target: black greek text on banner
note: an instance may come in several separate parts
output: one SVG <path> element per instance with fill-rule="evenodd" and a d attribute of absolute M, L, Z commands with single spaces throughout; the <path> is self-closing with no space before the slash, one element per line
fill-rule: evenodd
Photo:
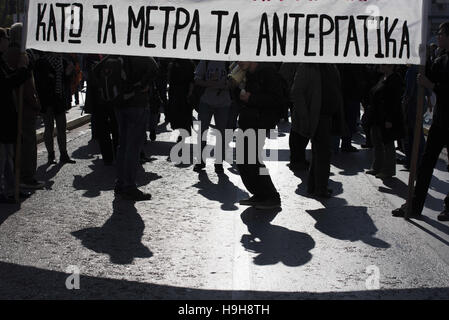
<path fill-rule="evenodd" d="M 221 60 L 303 62 L 391 64 L 419 64 L 423 62 L 426 23 L 425 0 L 212 0 L 29 0 L 27 24 L 27 47 L 45 51 L 134 55 L 179 58 Z"/>

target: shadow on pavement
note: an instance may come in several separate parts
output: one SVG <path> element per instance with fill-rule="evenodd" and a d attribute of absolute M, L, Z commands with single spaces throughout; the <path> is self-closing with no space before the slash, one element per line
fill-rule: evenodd
<path fill-rule="evenodd" d="M 69 290 L 64 286 L 69 274 L 61 272 L 3 262 L 0 262 L 0 284 L 0 299 L 63 299 L 67 300 L 74 299 L 115 299 L 194 300 L 231 300 L 235 293 L 243 299 L 270 300 L 302 300 L 306 299 L 331 300 L 361 299 L 366 300 L 390 300 L 394 299 L 411 300 L 427 300 L 432 299 L 445 300 L 449 295 L 449 287 L 428 288 L 391 289 L 358 291 L 330 292 L 310 292 L 304 291 L 298 292 L 250 291 L 241 291 L 179 287 L 133 281 L 103 278 L 84 275 L 82 265 L 80 269 L 80 290 Z"/>
<path fill-rule="evenodd" d="M 103 161 L 95 158 L 89 166 L 92 172 L 84 176 L 78 175 L 74 175 L 73 186 L 76 190 L 85 190 L 84 197 L 92 198 L 100 196 L 101 191 L 110 191 L 114 189 L 116 176 L 115 166 L 104 166 Z M 161 178 L 159 175 L 151 172 L 147 172 L 139 165 L 137 176 L 137 183 L 138 187 L 147 185 L 151 182 Z"/>
<path fill-rule="evenodd" d="M 252 261 L 257 265 L 273 265 L 280 262 L 287 266 L 292 267 L 304 265 L 311 260 L 312 256 L 310 252 L 315 246 L 314 240 L 308 235 L 301 232 L 290 230 L 284 227 L 272 225 L 271 222 L 282 209 L 268 210 L 260 210 L 250 207 L 241 214 L 241 218 L 244 224 L 247 225 L 249 234 L 242 235 L 241 242 L 243 246 L 246 250 L 259 254 Z"/>
<path fill-rule="evenodd" d="M 113 203 L 113 211 L 112 215 L 105 223 L 102 227 L 89 228 L 73 232 L 72 235 L 81 240 L 83 246 L 98 253 L 104 253 L 110 255 L 110 261 L 115 264 L 131 264 L 135 258 L 149 258 L 153 256 L 152 252 L 140 242 L 142 237 L 145 225 L 142 219 L 135 208 L 134 202 L 128 201 L 122 201 L 116 199 Z"/>
<path fill-rule="evenodd" d="M 221 209 L 227 211 L 234 211 L 239 209 L 235 204 L 243 197 L 247 196 L 247 193 L 236 186 L 230 181 L 227 175 L 223 173 L 218 175 L 218 180 L 217 184 L 212 183 L 205 171 L 203 171 L 198 174 L 199 182 L 193 185 L 193 187 L 198 188 L 198 193 L 207 199 L 212 201 L 216 201 L 221 203 Z"/>
<path fill-rule="evenodd" d="M 361 241 L 371 246 L 379 248 L 388 248 L 391 246 L 384 241 L 375 237 L 378 230 L 370 216 L 368 215 L 366 207 L 354 206 L 343 206 L 339 207 L 327 207 L 322 209 L 312 210 L 306 210 L 316 221 L 315 228 L 321 232 L 333 238 L 340 240 L 348 240 L 352 242 Z"/>

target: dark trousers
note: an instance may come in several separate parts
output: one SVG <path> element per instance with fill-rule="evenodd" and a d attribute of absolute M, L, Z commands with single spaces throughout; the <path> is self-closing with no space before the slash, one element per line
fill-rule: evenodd
<path fill-rule="evenodd" d="M 113 108 L 107 106 L 98 109 L 96 113 L 96 119 L 97 133 L 96 138 L 99 144 L 102 157 L 104 162 L 108 163 L 112 162 L 116 154 L 119 142 L 118 125 L 115 113 Z"/>
<path fill-rule="evenodd" d="M 302 163 L 306 161 L 306 148 L 309 142 L 309 138 L 303 136 L 296 132 L 292 130 L 291 129 L 289 138 L 290 158 L 290 163 Z"/>
<path fill-rule="evenodd" d="M 37 115 L 33 113 L 29 114 L 24 114 L 22 126 L 22 138 L 21 161 L 21 181 L 26 182 L 34 179 L 35 178 L 37 163 L 37 148 L 36 129 L 36 125 Z"/>
<path fill-rule="evenodd" d="M 342 138 L 342 148 L 346 148 L 351 147 L 352 136 L 357 130 L 357 122 L 360 112 L 360 101 L 354 100 L 347 100 L 344 102 L 345 112 L 345 120 L 348 130 L 347 135 Z"/>
<path fill-rule="evenodd" d="M 404 149 L 406 157 L 406 161 L 407 165 L 410 165 L 411 161 L 412 154 L 414 141 L 414 128 L 412 127 L 408 127 L 407 130 L 407 135 L 404 140 Z M 418 165 L 420 164 L 424 150 L 425 144 L 425 139 L 423 130 L 421 130 L 420 142 L 418 156 Z"/>
<path fill-rule="evenodd" d="M 117 177 L 116 186 L 124 191 L 132 190 L 136 188 L 136 179 L 140 156 L 144 141 L 145 136 L 145 132 L 148 114 L 148 109 L 143 107 L 116 107 L 115 111 L 119 129 L 119 144 L 117 154 Z"/>
<path fill-rule="evenodd" d="M 331 150 L 331 132 L 332 118 L 321 116 L 315 134 L 311 141 L 312 143 L 312 159 L 308 177 L 308 184 L 307 189 L 309 193 L 316 193 L 327 192 L 328 183 L 330 172 Z"/>
<path fill-rule="evenodd" d="M 416 184 L 413 201 L 413 210 L 417 213 L 421 213 L 423 208 L 432 177 L 434 168 L 439 158 L 439 156 L 444 146 L 449 146 L 449 128 L 441 128 L 435 125 L 432 125 L 429 131 L 428 137 L 421 163 L 418 169 Z"/>
<path fill-rule="evenodd" d="M 244 154 L 244 164 L 236 164 L 243 183 L 248 191 L 255 196 L 265 199 L 269 199 L 280 200 L 280 197 L 263 162 L 255 155 L 250 155 L 249 143 L 254 144 L 253 140 L 250 143 L 247 137 L 244 138 L 243 148 L 237 145 L 237 151 L 243 150 Z M 256 151 L 258 154 L 262 152 L 265 141 L 266 134 L 260 146 L 259 145 L 259 137 L 256 137 L 256 146 L 260 147 Z M 256 159 L 255 164 L 251 164 L 249 160 L 254 158 Z"/>
<path fill-rule="evenodd" d="M 44 126 L 45 126 L 44 137 L 45 145 L 49 155 L 54 155 L 54 126 L 56 121 L 57 136 L 57 140 L 60 153 L 61 156 L 66 156 L 67 154 L 66 130 L 67 124 L 65 111 L 55 114 L 53 108 L 48 108 L 46 113 L 43 114 Z"/>

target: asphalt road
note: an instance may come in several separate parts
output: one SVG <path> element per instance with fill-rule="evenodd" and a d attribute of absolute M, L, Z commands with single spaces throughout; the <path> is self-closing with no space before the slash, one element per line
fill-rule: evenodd
<path fill-rule="evenodd" d="M 279 161 L 266 163 L 282 198 L 282 210 L 278 212 L 256 210 L 237 204 L 247 193 L 235 169 L 225 163 L 225 174 L 218 177 L 210 163 L 203 174 L 194 173 L 191 166 L 174 164 L 166 160 L 177 136 L 166 130 L 158 135 L 158 141 L 146 145 L 146 151 L 154 159 L 139 171 L 139 186 L 154 196 L 150 202 L 136 203 L 113 199 L 114 167 L 103 166 L 96 143 L 91 141 L 90 127 L 86 125 L 69 133 L 68 148 L 77 164 L 47 166 L 45 147 L 39 144 L 39 178 L 47 181 L 46 189 L 37 191 L 19 206 L 0 204 L 0 299 L 308 299 L 449 299 L 449 223 L 437 221 L 436 217 L 443 207 L 443 199 L 449 188 L 449 174 L 443 161 L 438 162 L 422 221 L 391 217 L 391 210 L 402 204 L 407 194 L 408 173 L 398 168 L 398 176 L 390 181 L 382 181 L 364 173 L 371 161 L 371 151 L 363 150 L 355 154 L 338 154 L 333 157 L 331 184 L 336 196 L 326 201 L 318 201 L 307 196 L 304 182 L 305 174 L 295 174 L 288 169 L 288 126 L 283 124 L 277 140 L 269 140 L 267 148 L 279 151 Z M 79 289 L 67 290 L 66 282 L 76 285 L 77 270 L 80 274 Z"/>

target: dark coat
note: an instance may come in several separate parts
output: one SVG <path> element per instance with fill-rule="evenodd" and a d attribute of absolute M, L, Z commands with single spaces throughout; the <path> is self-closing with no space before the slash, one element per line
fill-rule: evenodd
<path fill-rule="evenodd" d="M 59 95 L 55 92 L 56 82 L 56 78 L 55 71 L 46 59 L 41 58 L 36 61 L 34 76 L 35 78 L 36 87 L 38 95 L 41 105 L 41 111 L 44 115 L 47 112 L 48 108 L 52 108 L 55 114 L 59 114 L 65 112 L 67 108 L 66 97 L 64 93 L 62 93 Z M 64 89 L 64 85 L 61 87 Z"/>
<path fill-rule="evenodd" d="M 172 129 L 184 129 L 190 132 L 190 128 L 192 125 L 192 107 L 189 102 L 188 99 L 190 89 L 194 82 L 194 77 L 195 65 L 191 60 L 175 59 L 169 65 L 168 77 L 169 85 L 169 89 L 168 96 L 169 94 L 168 109 L 168 116 Z"/>
<path fill-rule="evenodd" d="M 16 143 L 17 135 L 17 117 L 16 104 L 14 96 L 14 90 L 18 88 L 23 84 L 24 84 L 31 74 L 31 70 L 26 68 L 20 68 L 14 71 L 9 68 L 0 55 L 0 96 L 2 100 L 0 104 L 0 143 L 11 144 Z"/>
<path fill-rule="evenodd" d="M 266 63 L 259 63 L 256 69 L 253 73 L 249 72 L 246 73 L 246 91 L 251 93 L 248 103 L 244 104 L 241 109 L 239 119 L 239 127 L 244 130 L 251 128 L 256 129 L 269 129 L 273 128 L 273 119 L 276 119 L 276 113 L 278 112 L 276 106 L 282 98 L 282 90 L 281 83 L 277 79 L 276 74 L 277 70 L 274 64 Z"/>
<path fill-rule="evenodd" d="M 433 120 L 433 124 L 445 129 L 449 127 L 449 53 L 445 53 L 439 57 L 431 64 L 427 66 L 427 76 L 435 85 L 434 91 L 437 98 L 437 102 L 435 108 Z"/>
<path fill-rule="evenodd" d="M 371 126 L 375 125 L 380 127 L 382 130 L 384 144 L 386 143 L 403 138 L 405 132 L 403 119 L 402 106 L 403 82 L 401 78 L 396 72 L 386 78 L 382 77 L 376 85 L 370 90 L 370 102 L 368 107 L 366 120 L 368 125 Z M 392 123 L 392 128 L 388 130 L 385 126 L 386 121 Z"/>

